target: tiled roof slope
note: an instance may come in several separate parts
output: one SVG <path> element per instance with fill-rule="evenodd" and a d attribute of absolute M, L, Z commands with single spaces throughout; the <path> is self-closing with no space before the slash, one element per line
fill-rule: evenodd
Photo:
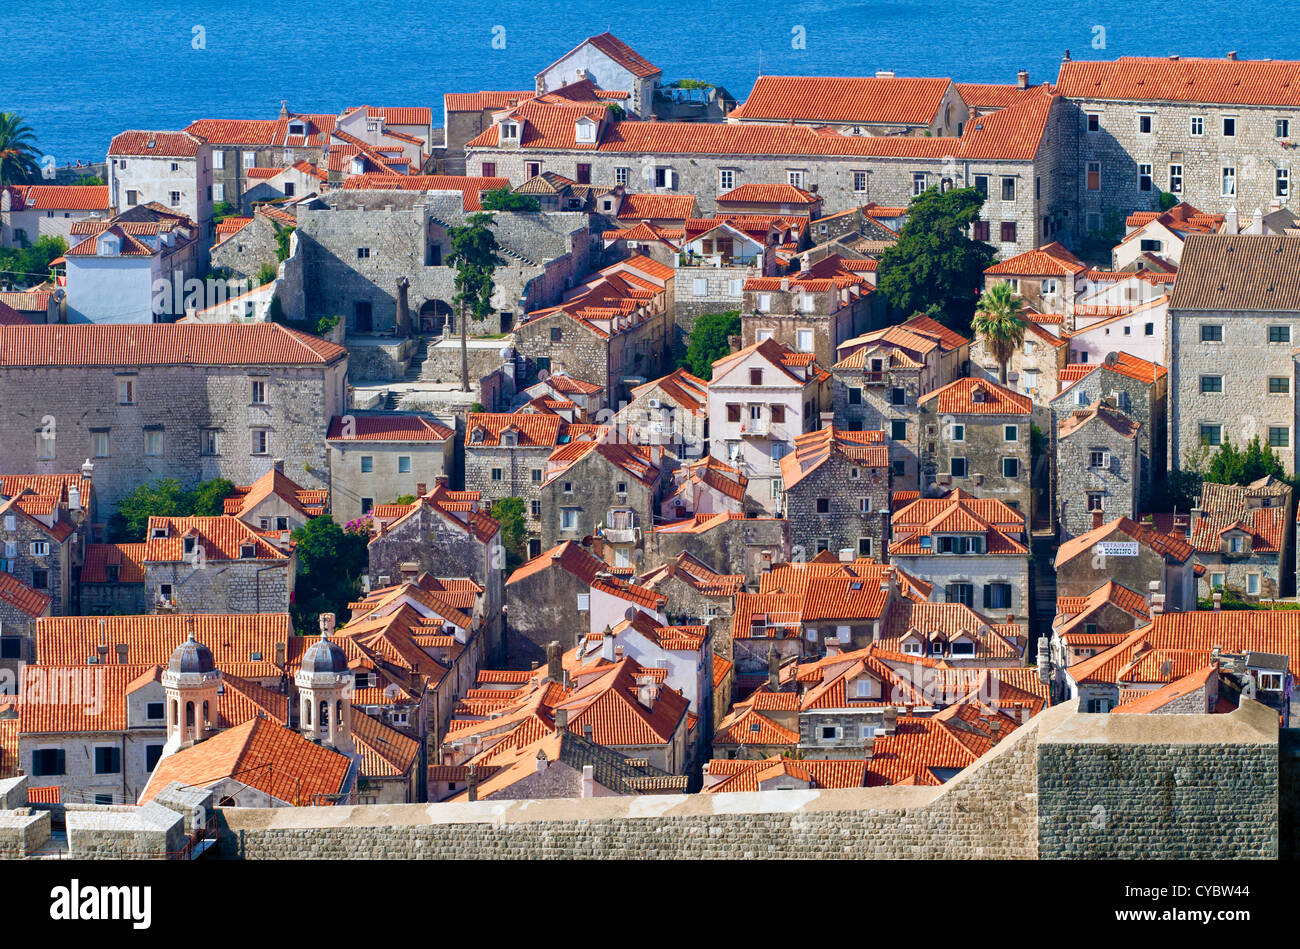
<path fill-rule="evenodd" d="M 125 325 L 66 324 L 0 327 L 0 366 L 118 366 L 171 365 L 218 366 L 243 365 L 326 365 L 346 358 L 346 348 L 276 324 L 220 324 L 174 323 Z"/>

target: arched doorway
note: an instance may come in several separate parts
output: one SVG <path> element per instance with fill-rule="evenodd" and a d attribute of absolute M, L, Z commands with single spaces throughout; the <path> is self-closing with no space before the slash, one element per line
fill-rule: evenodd
<path fill-rule="evenodd" d="M 455 331 L 454 316 L 451 306 L 443 300 L 426 300 L 419 310 L 419 328 L 422 335 L 442 336 L 445 326 L 448 332 Z"/>

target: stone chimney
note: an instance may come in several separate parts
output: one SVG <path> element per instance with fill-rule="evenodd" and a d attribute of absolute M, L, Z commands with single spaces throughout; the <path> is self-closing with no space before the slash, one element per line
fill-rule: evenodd
<path fill-rule="evenodd" d="M 606 626 L 601 643 L 601 657 L 604 661 L 615 662 L 615 638 L 610 627 Z"/>
<path fill-rule="evenodd" d="M 535 767 L 536 773 L 542 773 L 546 771 L 549 765 L 549 761 L 546 754 L 545 750 L 539 750 L 537 755 Z"/>
<path fill-rule="evenodd" d="M 870 761 L 874 756 L 875 735 L 872 733 L 863 740 L 863 758 Z"/>
<path fill-rule="evenodd" d="M 842 651 L 840 643 L 834 639 L 827 639 L 824 644 L 824 650 L 826 658 L 831 658 L 840 655 Z"/>
<path fill-rule="evenodd" d="M 551 681 L 558 684 L 563 684 L 562 657 L 560 643 L 552 640 L 546 647 L 548 671 L 548 675 Z"/>
<path fill-rule="evenodd" d="M 564 731 L 567 727 L 568 710 L 565 708 L 557 708 L 554 712 L 554 722 L 556 731 Z"/>
<path fill-rule="evenodd" d="M 581 798 L 590 798 L 594 797 L 594 769 L 592 765 L 588 764 L 583 766 L 581 784 Z"/>
<path fill-rule="evenodd" d="M 1017 85 L 1019 89 L 1028 89 L 1029 77 L 1028 71 L 1023 69 L 1018 71 L 1017 76 Z"/>
<path fill-rule="evenodd" d="M 1221 610 L 1222 596 L 1222 592 L 1216 589 L 1213 593 L 1212 597 L 1213 601 L 1213 605 L 1212 609 L 1217 612 Z"/>
<path fill-rule="evenodd" d="M 281 108 L 279 114 L 279 119 L 287 119 L 290 114 L 287 108 L 287 100 L 281 100 Z"/>
<path fill-rule="evenodd" d="M 637 676 L 636 682 L 638 690 L 637 698 L 641 705 L 648 710 L 652 711 L 658 696 L 659 686 L 652 676 Z"/>
<path fill-rule="evenodd" d="M 1229 61 L 1236 61 L 1238 57 L 1237 55 L 1237 51 L 1233 50 L 1226 53 L 1226 59 Z"/>
<path fill-rule="evenodd" d="M 895 706 L 887 706 L 882 711 L 883 727 L 886 735 L 892 735 L 896 733 L 896 726 L 899 709 Z"/>
<path fill-rule="evenodd" d="M 1237 209 L 1234 205 L 1224 214 L 1224 222 L 1221 233 L 1233 235 L 1239 233 L 1239 218 Z"/>
<path fill-rule="evenodd" d="M 1050 683 L 1051 679 L 1050 646 L 1050 639 L 1044 636 L 1037 639 L 1037 669 L 1040 682 L 1045 685 Z"/>
<path fill-rule="evenodd" d="M 91 481 L 93 476 L 94 464 L 87 458 L 81 467 L 81 475 L 84 480 Z"/>

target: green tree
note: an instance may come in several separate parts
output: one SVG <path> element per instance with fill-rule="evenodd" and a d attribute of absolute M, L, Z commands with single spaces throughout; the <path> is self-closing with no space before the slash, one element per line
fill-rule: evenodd
<path fill-rule="evenodd" d="M 109 534 L 117 542 L 140 542 L 145 540 L 148 520 L 150 516 L 168 516 L 177 517 L 188 516 L 192 511 L 192 497 L 189 492 L 184 491 L 177 480 L 169 478 L 139 485 L 122 499 L 115 514 L 109 519 Z"/>
<path fill-rule="evenodd" d="M 1025 308 L 1024 302 L 1006 281 L 1000 281 L 980 294 L 972 322 L 972 329 L 978 337 L 982 339 L 999 366 L 999 382 L 1004 386 L 1007 382 L 1007 364 L 1014 353 L 1023 344 L 1026 325 L 1023 315 Z"/>
<path fill-rule="evenodd" d="M 691 333 L 684 360 L 685 368 L 692 374 L 707 381 L 711 379 L 713 362 L 725 356 L 731 351 L 727 337 L 741 335 L 741 319 L 739 310 L 717 313 L 705 313 L 698 318 Z"/>
<path fill-rule="evenodd" d="M 29 183 L 40 177 L 35 134 L 19 114 L 3 111 L 0 115 L 0 186 Z"/>
<path fill-rule="evenodd" d="M 69 244 L 61 237 L 53 235 L 41 236 L 35 243 L 21 248 L 0 248 L 0 271 L 13 277 L 14 281 L 23 285 L 37 284 L 49 279 L 51 262 L 66 253 Z"/>
<path fill-rule="evenodd" d="M 502 543 L 507 555 L 507 569 L 524 561 L 524 547 L 526 535 L 525 504 L 523 500 L 516 497 L 509 497 L 496 501 L 491 510 L 491 516 L 501 524 L 501 533 Z"/>
<path fill-rule="evenodd" d="M 224 502 L 234 491 L 235 486 L 230 480 L 223 478 L 217 478 L 200 483 L 191 496 L 190 513 L 194 516 L 218 516 L 224 514 Z"/>
<path fill-rule="evenodd" d="M 1275 452 L 1261 443 L 1259 437 L 1255 436 L 1247 444 L 1244 450 L 1239 450 L 1228 441 L 1224 441 L 1216 452 L 1210 456 L 1203 472 L 1203 480 L 1210 483 L 1245 485 L 1270 475 L 1285 479 L 1286 474 L 1281 461 Z"/>
<path fill-rule="evenodd" d="M 290 256 L 290 237 L 296 228 L 292 226 L 284 227 L 273 222 L 274 234 L 277 246 L 277 258 L 279 262 L 285 261 Z"/>
<path fill-rule="evenodd" d="M 454 303 L 459 307 L 462 366 L 462 391 L 469 392 L 467 324 L 471 314 L 475 319 L 484 320 L 492 313 L 491 296 L 494 288 L 493 275 L 495 267 L 506 263 L 498 254 L 499 246 L 489 226 L 493 218 L 488 213 L 475 213 L 466 218 L 466 225 L 448 227 L 450 247 L 448 262 L 456 267 Z"/>
<path fill-rule="evenodd" d="M 1168 192 L 1161 192 L 1159 196 L 1159 210 L 1162 212 L 1170 210 L 1179 203 L 1179 198 L 1175 194 Z"/>
<path fill-rule="evenodd" d="M 606 108 L 607 120 L 614 122 L 622 121 L 626 119 L 626 111 L 622 106 L 616 103 L 607 103 Z"/>
<path fill-rule="evenodd" d="M 102 186 L 106 183 L 101 177 L 94 175 L 84 175 L 73 182 L 73 186 Z"/>
<path fill-rule="evenodd" d="M 259 285 L 265 285 L 272 282 L 276 279 L 278 268 L 273 264 L 266 262 L 260 267 L 258 272 L 257 279 Z"/>
<path fill-rule="evenodd" d="M 954 325 L 961 325 L 969 316 L 978 287 L 983 283 L 983 272 L 995 259 L 994 249 L 984 242 L 972 240 L 968 235 L 971 226 L 978 218 L 985 197 L 975 188 L 956 189 L 945 192 L 932 188 L 912 200 L 899 240 L 882 254 L 879 270 L 879 288 L 891 304 L 904 313 L 914 313 L 938 305 Z"/>
<path fill-rule="evenodd" d="M 536 212 L 540 210 L 540 203 L 538 199 L 530 195 L 512 192 L 508 187 L 503 187 L 484 192 L 481 199 L 482 211 Z"/>
<path fill-rule="evenodd" d="M 230 217 L 234 216 L 238 213 L 236 207 L 228 201 L 223 200 L 214 203 L 212 211 L 214 223 L 218 223 Z"/>
<path fill-rule="evenodd" d="M 327 514 L 309 520 L 292 534 L 298 561 L 298 572 L 294 600 L 291 609 L 296 631 L 307 636 L 318 629 L 318 618 L 321 613 L 332 612 L 340 618 L 340 626 L 346 616 L 348 603 L 356 599 L 360 591 L 360 578 L 368 565 L 368 536 L 364 533 L 346 532 Z"/>

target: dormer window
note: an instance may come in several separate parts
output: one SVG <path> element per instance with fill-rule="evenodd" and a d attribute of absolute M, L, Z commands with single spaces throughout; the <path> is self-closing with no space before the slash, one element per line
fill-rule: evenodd
<path fill-rule="evenodd" d="M 470 441 L 474 444 L 481 444 L 484 439 L 484 430 L 481 428 L 476 428 L 471 434 Z"/>
<path fill-rule="evenodd" d="M 254 559 L 256 556 L 256 546 L 251 543 L 245 543 L 240 545 L 240 559 Z"/>
<path fill-rule="evenodd" d="M 288 131 L 289 135 L 296 136 L 302 136 L 306 134 L 305 125 L 301 123 L 293 123 L 289 125 Z"/>
<path fill-rule="evenodd" d="M 164 526 L 153 527 L 151 531 L 151 538 L 156 539 L 166 538 L 168 535 L 168 529 Z"/>
<path fill-rule="evenodd" d="M 508 447 L 516 447 L 518 443 L 518 436 L 516 432 L 507 430 L 502 433 L 501 438 L 501 445 Z"/>
<path fill-rule="evenodd" d="M 577 142 L 584 143 L 593 143 L 596 139 L 596 127 L 594 122 L 589 119 L 583 119 L 575 122 L 575 138 Z"/>
<path fill-rule="evenodd" d="M 972 390 L 972 402 L 977 403 L 984 403 L 986 400 L 986 393 L 984 389 L 980 387 L 977 387 Z"/>
<path fill-rule="evenodd" d="M 950 653 L 952 657 L 973 657 L 975 653 L 974 643 L 969 640 L 960 640 L 951 644 Z"/>
<path fill-rule="evenodd" d="M 501 138 L 504 140 L 517 141 L 519 137 L 519 125 L 514 122 L 503 122 L 501 125 Z"/>
<path fill-rule="evenodd" d="M 196 540 L 193 536 L 188 536 L 183 539 L 183 550 L 186 555 L 192 554 L 194 552 Z"/>

